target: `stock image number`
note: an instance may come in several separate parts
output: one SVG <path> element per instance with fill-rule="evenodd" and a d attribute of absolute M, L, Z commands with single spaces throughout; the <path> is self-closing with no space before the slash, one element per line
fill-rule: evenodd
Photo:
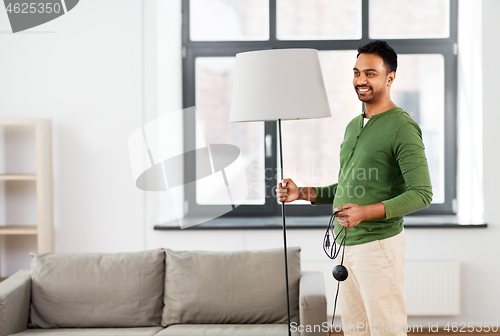
<path fill-rule="evenodd" d="M 39 13 L 44 13 L 48 14 L 53 13 L 60 13 L 62 9 L 60 3 L 36 3 L 9 3 L 7 7 L 6 6 L 6 10 L 9 14 L 12 13 L 27 13 L 25 14 L 32 13 L 30 14 Z"/>
<path fill-rule="evenodd" d="M 452 333 L 460 332 L 464 332 L 462 333 L 469 332 L 498 332 L 499 328 L 498 323 L 492 323 L 484 322 L 486 323 L 476 322 L 478 323 L 470 322 L 469 323 L 463 322 L 454 322 L 452 323 L 448 322 L 443 329 L 448 332 L 454 332 Z"/>

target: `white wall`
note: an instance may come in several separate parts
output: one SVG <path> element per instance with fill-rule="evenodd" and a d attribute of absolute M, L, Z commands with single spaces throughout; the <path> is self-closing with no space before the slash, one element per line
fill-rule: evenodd
<path fill-rule="evenodd" d="M 180 101 L 179 67 L 180 63 L 178 25 L 167 25 L 171 31 L 164 37 L 172 43 L 169 66 L 160 70 L 161 59 L 154 58 L 165 48 L 156 46 L 149 33 L 152 23 L 151 10 L 140 0 L 87 0 L 81 2 L 67 15 L 24 34 L 0 34 L 0 118 L 52 118 L 54 125 L 54 166 L 56 251 L 124 251 L 164 247 L 180 250 L 198 249 L 215 250 L 257 249 L 281 246 L 281 231 L 181 231 L 155 232 L 150 227 L 147 204 L 143 202 L 145 195 L 134 187 L 128 162 L 127 141 L 129 135 L 145 120 L 150 120 L 155 115 L 176 108 Z M 500 278 L 500 244 L 496 243 L 500 232 L 500 220 L 495 214 L 498 185 L 495 168 L 500 165 L 496 148 L 500 135 L 494 128 L 500 119 L 494 105 L 497 71 L 494 60 L 500 50 L 495 36 L 500 30 L 500 24 L 495 16 L 500 10 L 500 1 L 484 0 L 483 13 L 484 111 L 484 191 L 485 199 L 484 216 L 489 226 L 485 229 L 410 229 L 406 230 L 408 259 L 456 259 L 462 261 L 462 315 L 454 318 L 410 318 L 410 323 L 418 324 L 455 322 L 500 322 L 500 291 L 496 289 Z M 301 246 L 303 260 L 324 260 L 321 244 L 323 230 L 289 230 L 289 246 Z M 0 9 L 0 30 L 8 30 L 7 18 Z M 166 17 L 178 22 L 180 13 L 176 6 L 174 12 L 165 12 Z M 158 97 L 168 92 L 173 95 L 171 105 Z M 154 77 L 155 67 L 164 75 Z M 34 31 L 54 32 L 35 34 Z"/>
<path fill-rule="evenodd" d="M 499 193 L 500 187 L 498 176 L 498 168 L 500 164 L 500 156 L 498 148 L 500 137 L 497 127 L 500 123 L 500 115 L 498 111 L 498 100 L 495 88 L 495 84 L 500 76 L 500 69 L 495 65 L 500 54 L 500 45 L 498 41 L 498 35 L 500 31 L 500 22 L 497 15 L 500 11 L 500 2 L 493 0 L 483 0 L 483 14 L 482 23 L 483 39 L 482 44 L 483 82 L 483 163 L 485 220 L 489 225 L 489 229 L 475 239 L 469 240 L 476 251 L 472 255 L 476 257 L 479 262 L 472 268 L 481 272 L 475 277 L 471 273 L 469 281 L 475 290 L 471 290 L 468 294 L 469 302 L 474 302 L 478 309 L 474 313 L 478 320 L 483 311 L 483 319 L 490 315 L 492 320 L 500 321 L 500 291 L 497 286 L 500 281 L 500 245 L 497 240 L 500 235 L 500 218 L 498 214 Z"/>
<path fill-rule="evenodd" d="M 0 118 L 51 118 L 53 123 L 54 207 L 55 223 L 55 251 L 106 251 L 139 250 L 143 248 L 143 193 L 134 187 L 128 157 L 128 137 L 142 122 L 142 0 L 84 0 L 65 15 L 53 21 L 22 33 L 11 34 L 6 11 L 0 8 Z M 20 267 L 29 267 L 29 257 L 12 265 L 14 249 L 34 250 L 33 239 L 26 245 L 8 237 L 10 255 L 3 253 L 3 274 L 10 274 Z"/>

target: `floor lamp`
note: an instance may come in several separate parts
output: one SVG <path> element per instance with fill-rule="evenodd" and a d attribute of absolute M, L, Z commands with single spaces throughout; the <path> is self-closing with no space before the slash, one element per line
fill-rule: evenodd
<path fill-rule="evenodd" d="M 280 162 L 281 177 L 283 178 L 283 161 L 281 120 L 291 120 L 330 117 L 331 115 L 319 61 L 318 51 L 314 49 L 274 49 L 240 53 L 236 55 L 236 63 L 234 73 L 230 118 L 230 122 L 271 121 L 278 121 Z M 285 203 L 282 202 L 283 238 L 285 266 L 285 275 L 287 298 L 288 334 L 291 335 L 287 253 L 285 212 Z"/>

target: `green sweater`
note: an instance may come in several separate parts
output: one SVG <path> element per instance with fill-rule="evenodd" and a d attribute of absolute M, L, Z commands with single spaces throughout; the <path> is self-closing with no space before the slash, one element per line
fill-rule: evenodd
<path fill-rule="evenodd" d="M 420 127 L 402 108 L 394 108 L 371 117 L 363 128 L 363 114 L 354 118 L 346 128 L 343 142 L 340 148 L 340 169 L 337 183 L 324 187 L 315 187 L 316 201 L 313 205 L 333 204 L 333 208 L 348 203 L 366 205 L 383 202 L 386 213 L 386 219 L 372 219 L 361 222 L 348 230 L 346 245 L 356 245 L 391 237 L 403 231 L 403 215 L 428 207 L 432 199 L 432 190 Z M 335 234 L 342 228 L 335 219 Z M 337 240 L 339 244 L 343 234 Z"/>

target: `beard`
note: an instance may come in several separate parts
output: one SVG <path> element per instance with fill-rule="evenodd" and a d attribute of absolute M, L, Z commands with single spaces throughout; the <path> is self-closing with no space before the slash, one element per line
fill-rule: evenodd
<path fill-rule="evenodd" d="M 378 96 L 378 94 L 373 91 L 373 87 L 369 86 L 356 86 L 355 89 L 356 92 L 359 100 L 365 103 L 369 103 L 375 100 Z M 361 93 L 359 90 L 359 88 L 366 88 L 369 90 L 365 93 Z"/>

